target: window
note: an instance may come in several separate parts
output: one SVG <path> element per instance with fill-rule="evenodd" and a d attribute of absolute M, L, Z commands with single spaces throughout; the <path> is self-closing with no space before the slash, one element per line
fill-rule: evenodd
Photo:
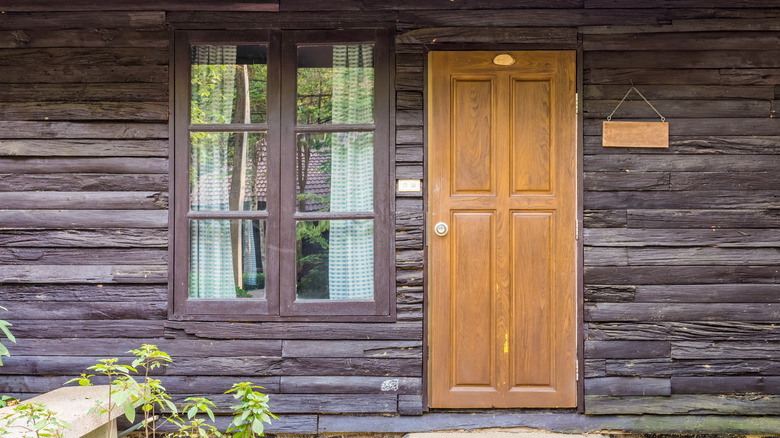
<path fill-rule="evenodd" d="M 341 320 L 385 318 L 393 314 L 391 281 L 393 270 L 391 157 L 389 142 L 389 112 L 390 35 L 386 30 L 318 31 L 271 31 L 255 32 L 176 32 L 175 58 L 174 247 L 174 317 L 225 320 L 323 319 Z"/>

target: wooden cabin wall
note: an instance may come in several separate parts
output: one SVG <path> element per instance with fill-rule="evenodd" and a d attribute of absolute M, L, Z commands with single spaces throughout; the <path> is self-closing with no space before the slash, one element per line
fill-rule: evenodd
<path fill-rule="evenodd" d="M 425 1 L 386 3 L 369 0 L 336 3 L 346 11 L 336 19 L 322 12 L 284 13 L 285 22 L 307 19 L 306 27 L 335 26 L 349 16 L 397 27 L 395 86 L 395 177 L 424 179 L 424 70 L 426 49 L 490 47 L 582 49 L 584 140 L 584 350 L 585 408 L 587 414 L 775 414 L 780 388 L 779 237 L 777 173 L 780 168 L 780 125 L 774 117 L 780 97 L 780 9 L 767 7 L 736 9 L 710 2 L 684 1 L 682 7 L 635 8 L 635 2 L 593 0 L 536 2 L 533 9 L 506 10 L 506 2 L 466 2 L 443 12 Z M 236 381 L 251 380 L 270 391 L 272 410 L 283 415 L 271 432 L 316 433 L 319 413 L 421 414 L 423 406 L 423 196 L 396 194 L 397 323 L 244 323 L 167 321 L 169 76 L 169 28 L 237 28 L 267 24 L 274 14 L 162 12 L 9 12 L 0 16 L 0 298 L 19 340 L 0 369 L 0 392 L 27 396 L 56 388 L 101 357 L 128 357 L 126 350 L 152 342 L 175 357 L 162 382 L 179 400 L 190 394 L 213 395 L 223 412 L 232 402 L 220 394 Z M 670 121 L 670 149 L 602 149 L 599 125 L 633 82 Z M 633 95 L 615 118 L 652 119 L 654 113 Z M 281 11 L 312 10 L 324 2 L 281 2 Z"/>

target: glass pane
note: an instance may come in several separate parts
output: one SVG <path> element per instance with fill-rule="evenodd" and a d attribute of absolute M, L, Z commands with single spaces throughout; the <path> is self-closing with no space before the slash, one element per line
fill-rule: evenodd
<path fill-rule="evenodd" d="M 334 45 L 298 46 L 297 92 L 298 96 L 298 124 L 354 124 L 373 123 L 374 91 L 373 44 L 354 44 L 352 45 Z"/>
<path fill-rule="evenodd" d="M 194 211 L 215 210 L 265 210 L 267 195 L 267 142 L 265 133 L 194 132 L 190 134 L 190 209 Z"/>
<path fill-rule="evenodd" d="M 324 220 L 320 221 L 297 221 L 296 226 L 297 245 L 296 256 L 296 299 L 362 300 L 372 300 L 374 295 L 374 265 L 373 220 Z"/>
<path fill-rule="evenodd" d="M 267 230 L 265 220 L 194 220 L 190 222 L 191 244 L 189 290 L 189 298 L 204 299 L 255 298 L 265 298 L 265 278 Z"/>
<path fill-rule="evenodd" d="M 191 124 L 251 123 L 262 123 L 267 121 L 267 46 L 229 46 L 192 46 L 191 51 Z"/>
<path fill-rule="evenodd" d="M 301 133 L 297 135 L 296 150 L 296 183 L 297 211 L 302 212 L 329 211 L 340 212 L 373 212 L 373 132 L 352 132 L 350 133 Z"/>

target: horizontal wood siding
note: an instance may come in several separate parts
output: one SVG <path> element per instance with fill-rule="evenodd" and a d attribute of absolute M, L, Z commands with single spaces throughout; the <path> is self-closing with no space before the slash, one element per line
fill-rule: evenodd
<path fill-rule="evenodd" d="M 776 182 L 780 164 L 780 23 L 777 5 L 695 1 L 568 0 L 512 2 L 501 0 L 456 2 L 345 0 L 335 2 L 261 1 L 264 12 L 245 12 L 246 2 L 232 2 L 236 9 L 211 12 L 193 10 L 147 11 L 149 1 L 123 11 L 81 11 L 90 2 L 80 2 L 70 11 L 47 11 L 48 2 L 34 2 L 38 11 L 8 10 L 0 18 L 0 300 L 19 340 L 0 369 L 0 392 L 28 396 L 53 389 L 102 357 L 128 357 L 127 349 L 155 342 L 175 357 L 163 382 L 178 401 L 193 393 L 214 396 L 223 414 L 231 401 L 220 394 L 236 381 L 251 380 L 268 388 L 272 410 L 285 415 L 268 430 L 279 433 L 336 433 L 369 426 L 372 432 L 413 430 L 416 420 L 382 419 L 388 415 L 421 415 L 425 409 L 424 346 L 425 203 L 422 193 L 395 193 L 396 322 L 246 322 L 168 321 L 169 205 L 169 29 L 234 29 L 267 27 L 328 28 L 376 25 L 395 26 L 394 177 L 425 180 L 425 62 L 427 50 L 495 48 L 583 50 L 582 75 L 584 219 L 584 407 L 587 414 L 776 414 L 780 392 L 780 220 Z M 601 123 L 633 83 L 669 119 L 669 149 L 601 148 Z M 654 112 L 633 94 L 613 120 L 654 120 Z M 501 426 L 500 417 L 484 416 L 480 427 Z M 326 414 L 361 414 L 354 421 Z"/>
<path fill-rule="evenodd" d="M 671 23 L 640 28 L 581 27 L 584 65 L 584 154 L 585 412 L 591 414 L 690 414 L 759 415 L 776 413 L 779 348 L 776 324 L 780 319 L 780 278 L 777 273 L 780 262 L 777 174 L 780 169 L 780 122 L 772 111 L 777 89 L 778 31 L 760 26 L 772 11 L 749 11 L 758 18 L 741 21 L 719 16 L 720 12 L 670 10 Z M 670 128 L 669 149 L 601 148 L 601 122 L 615 107 L 632 82 L 668 120 Z M 653 120 L 654 112 L 635 94 L 623 104 L 612 120 Z"/>

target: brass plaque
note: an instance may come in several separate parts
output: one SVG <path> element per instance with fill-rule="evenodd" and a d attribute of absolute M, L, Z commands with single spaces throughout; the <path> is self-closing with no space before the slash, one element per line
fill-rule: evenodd
<path fill-rule="evenodd" d="M 668 148 L 669 144 L 669 127 L 667 122 L 636 122 L 614 121 L 603 121 L 603 128 L 602 143 L 603 147 L 633 147 L 656 148 Z"/>

